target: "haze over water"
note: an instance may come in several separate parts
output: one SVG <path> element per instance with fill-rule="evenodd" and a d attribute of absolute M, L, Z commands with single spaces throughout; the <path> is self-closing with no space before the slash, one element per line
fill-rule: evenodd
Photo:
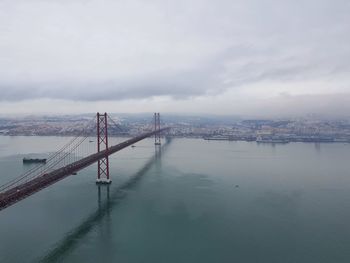
<path fill-rule="evenodd" d="M 110 162 L 113 183 L 109 186 L 96 187 L 95 182 L 97 167 L 93 165 L 75 175 L 67 178 L 0 212 L 0 262 L 191 262 L 305 262 L 309 263 L 334 262 L 350 262 L 350 164 L 349 160 L 350 144 L 320 144 L 294 143 L 277 145 L 246 142 L 205 141 L 200 139 L 173 139 L 167 143 L 163 142 L 161 152 L 155 152 L 152 139 L 147 139 L 111 156 Z M 54 151 L 69 139 L 61 137 L 0 137 L 0 163 L 1 171 L 0 184 L 28 169 L 22 166 L 22 158 L 30 153 L 45 155 Z"/>

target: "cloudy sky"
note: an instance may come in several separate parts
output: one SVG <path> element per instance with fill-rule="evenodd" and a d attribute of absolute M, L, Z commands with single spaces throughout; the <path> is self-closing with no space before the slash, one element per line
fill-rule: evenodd
<path fill-rule="evenodd" d="M 329 116 L 350 116 L 350 1 L 342 0 L 163 0 L 0 0 L 0 114 L 65 113 L 76 113 L 102 111 L 115 112 L 164 112 L 228 114 L 248 116 L 282 116 L 314 114 Z"/>

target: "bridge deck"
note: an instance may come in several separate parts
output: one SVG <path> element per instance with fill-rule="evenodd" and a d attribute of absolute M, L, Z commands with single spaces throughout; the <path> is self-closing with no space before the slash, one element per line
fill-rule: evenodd
<path fill-rule="evenodd" d="M 18 186 L 12 188 L 4 192 L 0 193 L 0 210 L 5 208 L 16 203 L 21 200 L 67 177 L 80 170 L 85 168 L 103 158 L 119 151 L 135 143 L 153 135 L 157 133 L 168 129 L 169 128 L 164 128 L 159 130 L 146 133 L 140 135 L 116 145 L 110 147 L 106 150 L 96 153 L 51 172 L 35 178 L 29 181 Z"/>

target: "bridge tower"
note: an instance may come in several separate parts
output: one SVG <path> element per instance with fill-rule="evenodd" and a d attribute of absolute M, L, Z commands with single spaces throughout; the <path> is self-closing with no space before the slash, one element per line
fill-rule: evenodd
<path fill-rule="evenodd" d="M 107 119 L 107 113 L 102 114 L 98 113 L 97 114 L 97 152 L 100 152 L 106 150 L 107 153 L 108 149 L 108 133 L 107 124 L 108 126 Z M 103 159 L 99 160 L 98 161 L 98 173 L 96 183 L 99 184 L 110 184 L 111 182 L 109 175 L 109 159 L 107 154 Z"/>
<path fill-rule="evenodd" d="M 160 113 L 154 113 L 154 130 L 156 131 L 160 131 Z M 155 145 L 161 145 L 161 136 L 160 132 L 156 132 L 158 133 L 155 133 Z"/>

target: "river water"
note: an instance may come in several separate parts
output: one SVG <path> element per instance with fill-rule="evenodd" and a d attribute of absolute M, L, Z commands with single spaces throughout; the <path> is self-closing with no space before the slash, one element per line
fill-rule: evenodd
<path fill-rule="evenodd" d="M 0 262 L 153 262 L 231 262 L 254 262 L 281 263 L 295 262 L 316 263 L 327 262 L 350 263 L 350 144 L 320 144 L 294 143 L 277 145 L 248 142 L 205 141 L 200 139 L 175 139 L 163 144 L 160 151 L 155 151 L 152 139 L 147 139 L 114 155 L 110 158 L 112 182 L 110 186 L 95 186 L 97 167 L 93 165 L 75 175 L 69 177 L 0 212 Z M 17 176 L 28 168 L 22 165 L 22 157 L 27 156 L 47 156 L 70 138 L 58 137 L 0 137 L 0 183 Z M 116 138 L 113 143 L 124 139 Z"/>

